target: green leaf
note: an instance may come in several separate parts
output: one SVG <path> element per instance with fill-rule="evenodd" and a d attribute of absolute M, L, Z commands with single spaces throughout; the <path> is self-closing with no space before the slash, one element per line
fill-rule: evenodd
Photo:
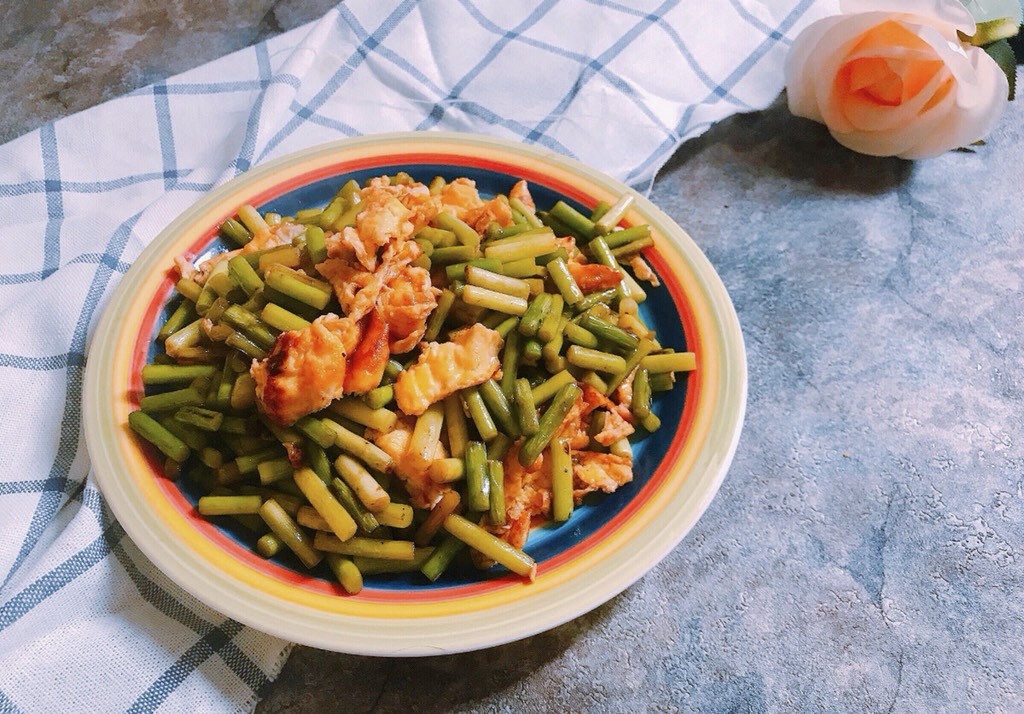
<path fill-rule="evenodd" d="M 1007 76 L 1009 87 L 1009 92 L 1008 99 L 1013 101 L 1015 94 L 1016 66 L 1016 59 L 1013 50 L 1005 38 L 984 47 L 985 52 L 991 56 Z"/>

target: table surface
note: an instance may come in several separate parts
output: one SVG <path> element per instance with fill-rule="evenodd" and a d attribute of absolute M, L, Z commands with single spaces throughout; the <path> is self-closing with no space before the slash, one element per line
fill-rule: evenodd
<path fill-rule="evenodd" d="M 482 652 L 421 659 L 373 659 L 298 648 L 257 709 L 262 714 L 331 711 L 340 701 L 351 712 L 674 711 L 1010 712 L 1024 709 L 1024 608 L 1024 444 L 1021 316 L 1024 312 L 1024 101 L 1018 100 L 985 145 L 916 163 L 859 156 L 838 147 L 820 126 L 790 116 L 783 103 L 725 121 L 679 150 L 658 178 L 651 198 L 693 235 L 715 266 L 733 298 L 745 334 L 750 376 L 746 424 L 732 468 L 712 506 L 686 539 L 649 575 L 598 609 L 547 633 Z M 182 0 L 154 12 L 147 3 L 56 0 L 45 15 L 28 2 L 0 8 L 0 141 L 318 17 L 333 4 L 327 0 L 234 0 L 213 4 Z"/>

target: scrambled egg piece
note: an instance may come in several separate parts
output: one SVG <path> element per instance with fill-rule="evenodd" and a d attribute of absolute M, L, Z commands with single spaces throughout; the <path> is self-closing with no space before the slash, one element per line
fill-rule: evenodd
<path fill-rule="evenodd" d="M 316 268 L 331 285 L 344 311 L 358 319 L 375 308 L 388 325 L 390 337 L 389 350 L 395 354 L 407 352 L 417 345 L 424 334 L 429 316 L 436 306 L 441 291 L 433 286 L 429 272 L 425 269 L 411 264 L 423 250 L 413 241 L 391 243 L 384 251 L 379 266 L 372 273 L 345 256 L 345 250 L 335 242 L 329 245 L 329 259 Z"/>
<path fill-rule="evenodd" d="M 487 525 L 490 531 L 516 548 L 522 548 L 525 544 L 534 520 L 550 518 L 551 513 L 551 498 L 552 476 L 550 461 L 545 453 L 526 469 L 518 461 L 518 453 L 521 442 L 517 442 L 507 453 L 503 461 L 506 522 L 503 526 Z M 594 491 L 613 492 L 633 479 L 632 460 L 627 457 L 587 450 L 572 450 L 573 474 L 573 500 L 578 504 L 586 494 Z"/>
<path fill-rule="evenodd" d="M 503 341 L 499 333 L 480 324 L 452 333 L 450 343 L 426 343 L 416 363 L 399 374 L 394 386 L 395 397 L 399 407 L 406 414 L 416 416 L 421 414 L 432 404 L 462 389 L 480 384 L 491 378 L 500 367 L 499 354 Z"/>
<path fill-rule="evenodd" d="M 574 498 L 577 502 L 588 493 L 598 490 L 608 493 L 614 492 L 618 487 L 633 480 L 632 460 L 627 457 L 592 451 L 581 451 L 573 453 Z"/>
<path fill-rule="evenodd" d="M 390 186 L 386 179 L 377 179 L 361 191 L 362 209 L 357 217 L 357 225 L 327 236 L 328 259 L 316 266 L 319 274 L 331 284 L 345 316 L 321 316 L 309 328 L 282 333 L 268 357 L 253 363 L 250 372 L 257 384 L 257 399 L 261 410 L 278 423 L 287 424 L 327 406 L 334 399 L 346 393 L 364 393 L 377 386 L 390 354 L 407 352 L 419 343 L 441 291 L 433 286 L 428 270 L 411 264 L 423 253 L 421 247 L 408 238 L 437 211 L 417 213 L 407 208 L 402 199 L 415 205 L 433 199 L 424 186 Z M 266 235 L 283 237 L 287 233 L 271 231 Z"/>
<path fill-rule="evenodd" d="M 634 433 L 634 428 L 631 422 L 632 417 L 628 403 L 616 403 L 589 385 L 583 382 L 583 401 L 585 405 L 584 415 L 592 414 L 594 410 L 601 409 L 606 410 L 605 422 L 601 431 L 594 435 L 594 440 L 604 446 L 609 446 L 613 443 Z"/>
<path fill-rule="evenodd" d="M 502 527 L 491 527 L 490 530 L 514 547 L 522 548 L 526 541 L 534 518 L 548 518 L 551 512 L 551 484 L 552 476 L 550 460 L 543 456 L 539 458 L 528 468 L 523 467 L 518 460 L 519 447 L 522 443 L 517 443 L 507 452 L 503 461 L 504 473 L 504 486 L 506 513 L 506 524 Z"/>
<path fill-rule="evenodd" d="M 404 483 L 409 494 L 412 505 L 418 508 L 430 508 L 447 491 L 452 490 L 449 485 L 436 483 L 431 478 L 428 471 L 431 461 L 447 457 L 447 453 L 441 442 L 437 443 L 431 460 L 425 460 L 418 454 L 409 451 L 409 446 L 415 425 L 415 419 L 407 417 L 400 417 L 393 428 L 387 432 L 369 431 L 368 438 L 394 459 L 394 472 Z"/>
<path fill-rule="evenodd" d="M 377 304 L 382 317 L 389 326 L 391 338 L 390 345 L 391 352 L 398 354 L 409 351 L 419 343 L 426 331 L 427 321 L 437 304 L 437 298 L 441 291 L 432 286 L 430 274 L 426 269 L 415 266 L 406 266 L 393 279 L 384 284 L 380 292 Z"/>
<path fill-rule="evenodd" d="M 487 201 L 480 198 L 473 180 L 460 178 L 446 184 L 439 195 L 443 210 L 447 211 L 474 228 L 478 233 L 482 233 L 492 220 L 505 227 L 513 222 L 512 213 L 507 197 L 499 196 Z"/>
<path fill-rule="evenodd" d="M 583 264 L 571 261 L 566 265 L 583 294 L 617 287 L 620 283 L 623 276 L 620 270 L 596 263 Z"/>
<path fill-rule="evenodd" d="M 344 382 L 344 393 L 365 393 L 378 386 L 383 375 L 389 356 L 388 344 L 389 340 L 389 329 L 386 322 L 375 310 L 365 320 L 365 326 L 359 343 L 350 354 L 347 359 Z"/>
<path fill-rule="evenodd" d="M 343 395 L 346 372 L 346 357 L 358 344 L 360 337 L 359 325 L 350 318 L 327 314 L 319 318 L 304 329 L 286 332 L 278 336 L 274 348 L 265 359 L 253 361 L 249 371 L 255 382 L 257 400 L 263 412 L 275 422 L 288 426 L 303 416 L 324 408 L 334 399 Z"/>

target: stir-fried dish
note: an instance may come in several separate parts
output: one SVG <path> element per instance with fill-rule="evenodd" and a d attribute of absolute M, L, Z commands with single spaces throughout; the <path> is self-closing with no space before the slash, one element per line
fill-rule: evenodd
<path fill-rule="evenodd" d="M 663 347 L 638 313 L 646 294 L 639 281 L 658 282 L 642 252 L 654 245 L 648 225 L 620 226 L 633 200 L 628 196 L 584 213 L 563 201 L 539 210 L 525 181 L 514 182 L 506 194 L 483 198 L 472 180 L 436 178 L 425 184 L 403 173 L 345 183 L 327 205 L 283 216 L 246 205 L 220 226 L 223 237 L 239 246 L 196 263 L 180 256 L 173 309 L 157 334 L 157 356 L 141 371 L 146 393 L 128 420 L 134 431 L 163 454 L 167 477 L 187 479 L 202 493 L 196 508 L 204 517 L 233 519 L 251 531 L 258 552 L 268 558 L 291 552 L 307 569 L 326 567 L 348 593 L 359 592 L 364 575 L 418 571 L 433 582 L 457 559 L 468 557 L 479 569 L 499 565 L 532 580 L 537 563 L 523 550 L 533 525 L 566 522 L 589 492 L 611 493 L 634 478 L 631 440 L 659 428 L 653 396 L 673 388 L 676 373 L 695 369 L 693 354 Z"/>

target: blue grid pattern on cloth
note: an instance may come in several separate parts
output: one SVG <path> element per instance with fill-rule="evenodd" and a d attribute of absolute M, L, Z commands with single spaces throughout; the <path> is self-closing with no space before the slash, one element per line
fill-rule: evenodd
<path fill-rule="evenodd" d="M 0 210 L 9 244 L 0 267 L 0 437 L 0 505 L 4 512 L 0 550 L 0 711 L 249 711 L 283 664 L 290 644 L 239 625 L 203 605 L 166 579 L 140 554 L 110 514 L 93 482 L 81 426 L 82 382 L 91 329 L 119 278 L 162 227 L 208 190 L 260 162 L 324 141 L 382 131 L 439 129 L 493 134 L 545 147 L 582 160 L 642 190 L 679 145 L 733 113 L 766 107 L 781 91 L 784 52 L 799 29 L 832 9 L 814 0 L 735 0 L 696 5 L 679 1 L 541 0 L 525 3 L 347 0 L 319 21 L 42 128 L 0 147 Z"/>

